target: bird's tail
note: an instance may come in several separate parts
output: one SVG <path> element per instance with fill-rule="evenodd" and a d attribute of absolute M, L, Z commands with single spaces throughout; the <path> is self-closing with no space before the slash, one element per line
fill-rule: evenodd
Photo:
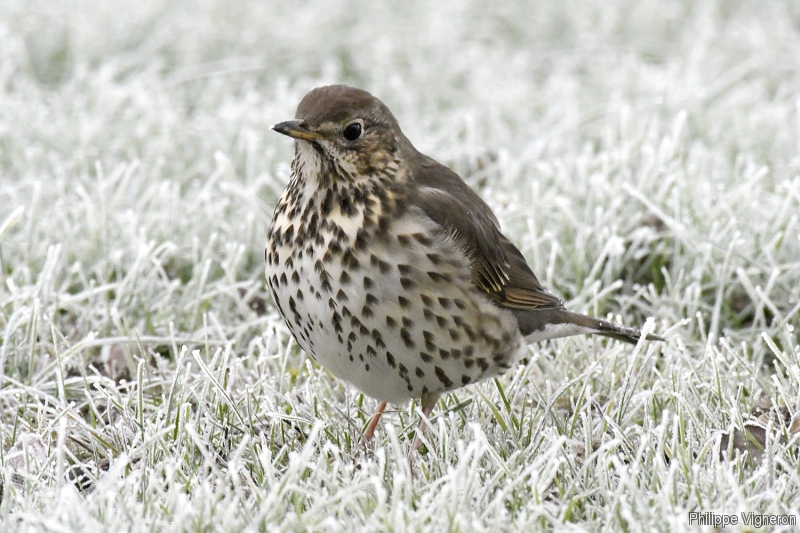
<path fill-rule="evenodd" d="M 612 338 L 632 344 L 637 344 L 641 336 L 641 331 L 638 329 L 614 323 L 588 316 L 570 312 L 565 310 L 562 314 L 566 321 L 593 330 L 592 333 Z M 646 340 L 655 341 L 665 341 L 666 339 L 654 334 L 647 334 Z"/>
<path fill-rule="evenodd" d="M 612 338 L 632 344 L 637 344 L 641 336 L 641 331 L 635 328 L 629 327 L 561 309 L 533 310 L 512 310 L 518 321 L 521 332 L 528 342 L 535 342 L 543 340 L 581 334 L 596 334 Z M 645 340 L 658 341 L 667 340 L 655 334 L 648 334 Z"/>

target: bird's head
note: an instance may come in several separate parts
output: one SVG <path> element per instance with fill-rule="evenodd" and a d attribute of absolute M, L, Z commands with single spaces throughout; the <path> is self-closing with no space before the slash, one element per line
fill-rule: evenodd
<path fill-rule="evenodd" d="M 403 135 L 395 118 L 386 105 L 366 91 L 343 85 L 332 85 L 313 89 L 302 100 L 297 108 L 296 119 L 278 123 L 272 129 L 297 140 L 296 146 L 297 158 L 303 163 L 328 171 L 332 170 L 342 179 L 356 181 L 397 169 L 400 147 L 410 145 Z"/>

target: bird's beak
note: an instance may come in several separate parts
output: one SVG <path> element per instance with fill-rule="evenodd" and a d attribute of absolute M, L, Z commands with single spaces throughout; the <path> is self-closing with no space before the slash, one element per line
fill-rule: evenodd
<path fill-rule="evenodd" d="M 293 138 L 312 142 L 322 139 L 322 135 L 307 128 L 305 122 L 302 120 L 289 120 L 276 124 L 271 128 L 275 131 Z"/>

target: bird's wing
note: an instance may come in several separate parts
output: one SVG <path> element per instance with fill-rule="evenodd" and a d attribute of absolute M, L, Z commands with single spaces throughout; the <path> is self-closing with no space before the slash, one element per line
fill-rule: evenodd
<path fill-rule="evenodd" d="M 456 174 L 427 156 L 423 156 L 415 171 L 416 187 L 412 187 L 409 203 L 419 208 L 431 219 L 453 235 L 464 248 L 471 262 L 474 283 L 500 306 L 515 309 L 550 309 L 563 307 L 562 299 L 544 290 L 519 250 L 501 233 L 498 220 L 487 204 Z"/>

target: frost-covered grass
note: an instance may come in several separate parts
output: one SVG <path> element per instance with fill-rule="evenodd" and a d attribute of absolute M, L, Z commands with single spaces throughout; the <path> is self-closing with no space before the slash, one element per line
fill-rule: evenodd
<path fill-rule="evenodd" d="M 1 531 L 339 531 L 691 530 L 689 512 L 792 514 L 800 521 L 800 475 L 797 439 L 800 404 L 800 7 L 793 1 L 582 0 L 537 2 L 309 2 L 208 0 L 195 3 L 2 0 L 0 8 L 0 458 L 3 473 Z M 421 454 L 409 465 L 406 458 L 416 417 L 413 406 L 399 406 L 385 417 L 372 449 L 364 450 L 357 440 L 375 405 L 313 364 L 294 344 L 265 291 L 262 250 L 272 209 L 287 180 L 293 146 L 268 126 L 288 118 L 307 89 L 335 81 L 366 88 L 387 102 L 416 146 L 452 167 L 486 198 L 545 285 L 565 295 L 573 309 L 651 327 L 670 340 L 634 347 L 584 336 L 532 346 L 528 366 L 441 399 Z"/>

